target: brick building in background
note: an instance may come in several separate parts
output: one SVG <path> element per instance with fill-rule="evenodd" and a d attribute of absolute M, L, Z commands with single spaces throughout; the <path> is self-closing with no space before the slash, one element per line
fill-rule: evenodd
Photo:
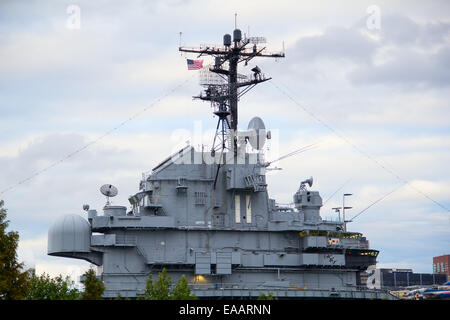
<path fill-rule="evenodd" d="M 438 274 L 446 274 L 449 279 L 450 277 L 450 268 L 449 270 L 450 262 L 450 254 L 446 254 L 448 255 L 436 256 L 438 257 L 433 257 L 433 273 Z"/>

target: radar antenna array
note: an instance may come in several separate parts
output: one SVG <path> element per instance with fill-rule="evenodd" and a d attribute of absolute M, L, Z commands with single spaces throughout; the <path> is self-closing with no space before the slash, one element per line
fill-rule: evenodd
<path fill-rule="evenodd" d="M 237 155 L 237 137 L 238 113 L 238 101 L 240 97 L 258 84 L 272 79 L 264 75 L 258 65 L 250 70 L 254 73 L 250 76 L 244 76 L 238 73 L 238 64 L 243 62 L 246 66 L 251 59 L 258 57 L 262 57 L 281 58 L 285 56 L 283 52 L 271 53 L 265 52 L 266 48 L 258 45 L 266 42 L 265 37 L 242 37 L 241 30 L 236 28 L 233 32 L 233 37 L 229 34 L 223 35 L 223 46 L 211 46 L 196 48 L 179 47 L 179 51 L 198 54 L 198 57 L 205 55 L 214 57 L 214 64 L 207 67 L 207 72 L 201 75 L 201 84 L 205 87 L 204 91 L 194 98 L 209 101 L 214 110 L 214 114 L 218 116 L 218 122 L 211 152 L 213 156 L 217 150 L 232 149 Z M 210 72 L 215 74 L 219 77 L 211 77 L 206 74 Z"/>
<path fill-rule="evenodd" d="M 263 147 L 265 143 L 267 137 L 266 130 L 264 123 L 262 119 L 258 117 L 253 117 L 250 121 L 248 125 L 248 130 L 251 134 L 249 135 L 248 140 L 250 144 L 253 148 L 257 150 L 261 150 Z"/>
<path fill-rule="evenodd" d="M 311 189 L 313 182 L 313 177 L 311 177 L 301 182 L 300 189 L 300 190 L 305 191 L 306 189 L 306 184 L 308 184 Z"/>

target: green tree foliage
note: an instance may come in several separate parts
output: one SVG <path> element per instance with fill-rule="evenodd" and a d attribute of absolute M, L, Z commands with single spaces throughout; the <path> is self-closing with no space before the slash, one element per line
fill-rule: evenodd
<path fill-rule="evenodd" d="M 186 276 L 183 274 L 181 278 L 177 283 L 175 287 L 172 292 L 172 299 L 177 300 L 191 300 L 198 299 L 195 295 L 191 294 L 191 290 L 190 290 Z"/>
<path fill-rule="evenodd" d="M 153 282 L 152 275 L 150 274 L 146 282 L 146 289 L 143 297 L 142 298 L 146 300 L 186 300 L 197 299 L 197 297 L 191 294 L 186 277 L 183 274 L 181 279 L 180 279 L 172 290 L 172 282 L 171 277 L 167 275 L 167 271 L 164 267 L 161 273 L 159 273 L 157 281 Z"/>
<path fill-rule="evenodd" d="M 274 297 L 272 292 L 268 292 L 270 293 L 267 296 L 265 293 L 261 293 L 259 297 L 258 296 L 258 300 L 279 300 L 275 297 Z"/>
<path fill-rule="evenodd" d="M 84 274 L 85 278 L 84 283 L 85 289 L 81 296 L 82 301 L 83 300 L 98 300 L 102 299 L 102 295 L 104 291 L 104 285 L 101 280 L 97 278 L 94 269 L 90 269 Z"/>
<path fill-rule="evenodd" d="M 22 299 L 25 297 L 27 289 L 26 288 L 28 276 L 27 272 L 22 272 L 23 267 L 23 263 L 19 263 L 17 259 L 17 255 L 16 251 L 18 246 L 19 236 L 17 232 L 11 231 L 7 233 L 5 232 L 10 222 L 6 218 L 7 214 L 7 210 L 3 208 L 4 202 L 0 199 L 0 300 L 13 300 Z"/>
<path fill-rule="evenodd" d="M 25 299 L 30 300 L 76 300 L 80 298 L 81 294 L 75 287 L 73 282 L 68 276 L 64 278 L 60 275 L 55 278 L 51 278 L 48 274 L 44 274 L 37 276 L 33 270 L 30 275 L 28 283 L 28 291 Z"/>
<path fill-rule="evenodd" d="M 167 300 L 171 299 L 171 288 L 172 284 L 171 277 L 167 275 L 167 271 L 164 267 L 162 271 L 158 276 L 158 280 L 154 283 L 153 282 L 151 273 L 147 279 L 146 284 L 145 299 L 150 300 Z"/>
<path fill-rule="evenodd" d="M 116 300 L 133 300 L 129 297 L 123 297 L 119 294 L 113 299 Z M 141 298 L 140 300 L 142 300 Z"/>

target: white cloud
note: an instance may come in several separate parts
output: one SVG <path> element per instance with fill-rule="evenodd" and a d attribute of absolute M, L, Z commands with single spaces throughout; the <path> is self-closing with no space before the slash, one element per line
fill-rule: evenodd
<path fill-rule="evenodd" d="M 56 257 L 47 256 L 47 235 L 42 235 L 37 238 L 21 239 L 19 243 L 18 252 L 18 257 L 19 261 L 24 262 L 24 270 L 31 268 L 35 269 L 36 275 L 47 274 L 52 277 L 56 277 L 60 275 L 64 277 L 69 277 L 74 283 L 77 288 L 81 289 L 80 276 L 85 273 L 88 269 L 93 267 L 90 263 L 81 260 L 63 259 Z"/>
<path fill-rule="evenodd" d="M 35 266 L 36 274 L 39 275 L 43 274 L 47 274 L 51 277 L 56 277 L 60 275 L 65 278 L 65 277 L 69 277 L 73 281 L 76 288 L 83 291 L 83 286 L 80 282 L 80 276 L 90 269 L 96 270 L 96 268 L 87 262 L 82 260 L 68 259 L 57 257 L 51 257 L 54 259 L 42 260 L 38 260 Z"/>

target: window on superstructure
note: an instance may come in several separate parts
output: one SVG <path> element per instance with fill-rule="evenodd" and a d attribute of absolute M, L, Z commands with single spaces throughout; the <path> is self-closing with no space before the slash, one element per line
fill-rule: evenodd
<path fill-rule="evenodd" d="M 195 200 L 195 204 L 198 205 L 205 205 L 206 203 L 206 199 L 207 197 L 206 192 L 195 192 L 194 194 Z"/>

